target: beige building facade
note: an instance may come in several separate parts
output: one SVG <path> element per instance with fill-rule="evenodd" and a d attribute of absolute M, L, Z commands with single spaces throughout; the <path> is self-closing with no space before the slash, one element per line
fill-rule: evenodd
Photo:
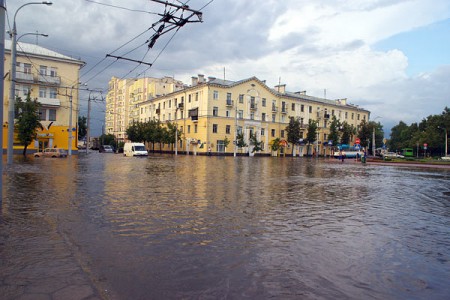
<path fill-rule="evenodd" d="M 175 123 L 182 133 L 182 139 L 177 146 L 178 151 L 195 152 L 208 152 L 230 154 L 235 152 L 240 153 L 251 153 L 251 146 L 235 150 L 233 142 L 237 133 L 243 133 L 246 144 L 250 146 L 249 139 L 251 134 L 256 135 L 258 140 L 263 142 L 261 154 L 271 155 L 270 144 L 276 138 L 287 140 L 286 128 L 291 117 L 298 118 L 302 125 L 302 137 L 306 138 L 308 123 L 310 119 L 318 121 L 319 126 L 318 143 L 317 147 L 322 155 L 326 153 L 326 148 L 332 116 L 357 128 L 363 120 L 368 121 L 370 112 L 359 107 L 348 103 L 346 99 L 331 100 L 310 96 L 303 92 L 288 92 L 285 85 L 278 85 L 273 88 L 268 87 L 265 82 L 253 77 L 238 81 L 230 81 L 199 75 L 192 78 L 191 86 L 179 91 L 145 101 L 139 104 L 139 121 L 144 122 L 151 120 L 158 120 L 163 123 L 171 122 Z M 296 152 L 301 156 L 308 154 L 308 146 L 300 144 Z M 292 149 L 289 145 L 281 150 L 292 154 Z M 172 150 L 171 145 L 166 145 L 164 150 Z M 232 142 L 225 148 L 227 140 Z"/>
<path fill-rule="evenodd" d="M 32 99 L 37 99 L 41 106 L 40 111 L 40 121 L 44 128 L 38 132 L 37 139 L 27 148 L 33 151 L 49 147 L 70 148 L 76 152 L 77 148 L 77 130 L 76 126 L 78 117 L 78 87 L 80 69 L 84 66 L 84 62 L 78 59 L 72 58 L 37 45 L 17 42 L 15 95 L 25 100 L 29 92 Z M 11 40 L 5 40 L 5 76 L 4 85 L 3 138 L 4 152 L 8 144 L 7 135 L 8 121 L 8 110 L 10 98 L 11 72 Z M 13 148 L 15 153 L 22 153 L 23 147 L 17 139 L 17 134 L 14 134 Z M 69 133 L 73 136 L 71 145 L 69 147 Z M 68 124 L 72 113 L 72 125 Z"/>
<path fill-rule="evenodd" d="M 147 77 L 143 78 L 122 79 L 114 77 L 109 82 L 108 93 L 106 99 L 105 130 L 106 134 L 112 134 L 116 137 L 118 141 L 126 141 L 126 129 L 134 122 L 140 121 L 140 103 L 168 94 L 184 89 L 184 83 L 170 77 L 158 78 Z"/>

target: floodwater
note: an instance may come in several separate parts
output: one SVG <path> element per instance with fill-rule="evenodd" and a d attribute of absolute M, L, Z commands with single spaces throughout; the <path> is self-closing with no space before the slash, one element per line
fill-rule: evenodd
<path fill-rule="evenodd" d="M 3 181 L 4 195 L 0 221 L 0 261 L 13 260 L 15 265 L 2 270 L 6 263 L 0 263 L 0 277 L 30 263 L 49 260 L 46 251 L 29 251 L 27 256 L 18 256 L 15 249 L 51 249 L 60 256 L 73 256 L 91 282 L 105 299 L 410 299 L 450 299 L 450 170 L 366 165 L 349 161 L 342 163 L 336 160 L 303 158 L 173 156 L 156 154 L 145 158 L 130 158 L 115 154 L 90 153 L 65 159 L 38 159 L 18 160 L 14 166 L 6 170 Z"/>

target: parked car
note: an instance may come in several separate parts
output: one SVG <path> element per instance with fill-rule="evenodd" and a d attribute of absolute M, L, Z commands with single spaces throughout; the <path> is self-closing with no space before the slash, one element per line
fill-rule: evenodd
<path fill-rule="evenodd" d="M 404 156 L 394 152 L 387 152 L 383 154 L 383 158 L 404 158 Z"/>
<path fill-rule="evenodd" d="M 108 145 L 101 145 L 99 148 L 99 152 L 102 153 L 114 153 L 114 150 L 112 146 Z"/>
<path fill-rule="evenodd" d="M 34 155 L 34 157 L 50 157 L 54 158 L 63 157 L 67 157 L 67 152 L 65 149 L 57 148 L 47 148 L 40 152 L 36 152 Z"/>

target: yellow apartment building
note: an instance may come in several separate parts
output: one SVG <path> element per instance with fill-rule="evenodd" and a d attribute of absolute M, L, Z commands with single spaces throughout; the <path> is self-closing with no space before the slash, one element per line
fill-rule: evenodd
<path fill-rule="evenodd" d="M 36 140 L 28 147 L 32 152 L 49 147 L 56 147 L 69 149 L 69 133 L 73 136 L 70 148 L 77 153 L 77 130 L 76 126 L 78 117 L 78 85 L 80 68 L 85 65 L 81 60 L 72 58 L 37 45 L 18 42 L 16 60 L 16 79 L 15 90 L 16 96 L 25 99 L 29 92 L 32 99 L 37 99 L 41 106 L 40 111 L 41 123 L 45 129 L 39 131 Z M 8 110 L 10 94 L 11 74 L 11 40 L 5 40 L 5 74 L 3 99 L 4 103 L 3 120 L 3 144 L 5 153 L 8 143 Z M 13 148 L 15 153 L 22 153 L 24 147 L 18 142 L 16 133 L 14 135 Z M 72 125 L 68 124 L 72 112 Z"/>
<path fill-rule="evenodd" d="M 126 141 L 126 130 L 133 121 L 139 121 L 139 104 L 159 96 L 168 94 L 184 89 L 184 83 L 170 77 L 156 78 L 149 77 L 141 78 L 122 79 L 114 77 L 110 80 L 106 103 L 105 126 L 105 130 L 107 134 L 112 134 L 116 137 L 118 141 Z"/>
<path fill-rule="evenodd" d="M 212 77 L 205 78 L 202 74 L 192 78 L 191 86 L 179 91 L 145 101 L 139 104 L 139 121 L 144 122 L 151 120 L 159 120 L 163 123 L 170 122 L 175 122 L 182 133 L 182 139 L 176 147 L 181 151 L 192 153 L 212 151 L 217 153 L 230 154 L 235 151 L 233 142 L 237 133 L 242 133 L 248 146 L 250 134 L 256 134 L 258 140 L 263 142 L 262 150 L 259 154 L 271 155 L 270 144 L 276 138 L 287 140 L 286 128 L 289 123 L 290 117 L 299 118 L 302 125 L 302 137 L 306 138 L 307 125 L 310 119 L 319 121 L 318 149 L 321 155 L 325 154 L 329 131 L 329 126 L 332 116 L 357 128 L 363 120 L 368 121 L 370 112 L 359 107 L 348 103 L 346 99 L 331 100 L 310 96 L 304 92 L 288 92 L 285 85 L 278 85 L 273 88 L 268 87 L 265 82 L 253 77 L 238 81 L 223 80 Z M 309 148 L 301 144 L 296 151 L 300 156 L 306 155 Z M 249 146 L 242 149 L 237 149 L 236 153 L 248 153 L 252 156 L 252 148 Z M 291 145 L 287 145 L 286 152 L 292 153 Z M 165 145 L 165 151 L 171 150 L 170 145 Z M 226 149 L 224 141 L 231 141 Z"/>

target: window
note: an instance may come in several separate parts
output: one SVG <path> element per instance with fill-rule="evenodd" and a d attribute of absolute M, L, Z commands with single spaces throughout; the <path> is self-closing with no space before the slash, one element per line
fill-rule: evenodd
<path fill-rule="evenodd" d="M 195 101 L 198 101 L 199 97 L 198 98 L 199 94 L 198 91 L 195 95 Z"/>
<path fill-rule="evenodd" d="M 241 94 L 239 96 L 239 103 L 243 103 L 244 101 L 244 96 L 245 95 Z"/>
<path fill-rule="evenodd" d="M 265 107 L 266 107 L 266 98 L 262 98 L 262 106 Z"/>
<path fill-rule="evenodd" d="M 196 123 L 194 126 L 194 133 L 197 133 L 198 129 L 198 125 Z"/>
<path fill-rule="evenodd" d="M 360 120 L 360 114 L 357 114 L 357 120 Z"/>
<path fill-rule="evenodd" d="M 56 109 L 49 109 L 49 119 L 47 120 L 52 121 L 56 121 Z"/>
<path fill-rule="evenodd" d="M 163 109 L 165 109 L 165 104 L 167 103 L 163 102 Z"/>
<path fill-rule="evenodd" d="M 324 128 L 327 128 L 327 120 L 324 120 Z"/>
<path fill-rule="evenodd" d="M 238 126 L 237 131 L 238 134 L 242 134 L 243 130 L 242 132 L 242 126 Z"/>
<path fill-rule="evenodd" d="M 272 122 L 275 122 L 276 120 L 276 115 L 274 114 L 272 114 Z"/>
<path fill-rule="evenodd" d="M 345 112 L 345 119 L 349 118 L 348 117 L 348 112 Z"/>
<path fill-rule="evenodd" d="M 39 120 L 46 120 L 46 109 L 40 108 L 39 111 Z"/>
<path fill-rule="evenodd" d="M 188 95 L 188 103 L 191 103 L 191 95 Z"/>
<path fill-rule="evenodd" d="M 228 110 L 226 110 L 226 117 L 230 117 L 231 116 L 231 112 Z"/>
<path fill-rule="evenodd" d="M 272 111 L 276 111 L 276 100 L 272 100 Z"/>
<path fill-rule="evenodd" d="M 187 133 L 190 133 L 191 129 L 190 131 L 191 127 L 190 125 L 187 125 Z"/>
<path fill-rule="evenodd" d="M 57 76 L 57 72 L 56 69 L 57 68 L 51 67 L 49 69 L 49 74 L 51 77 L 55 77 Z"/>
<path fill-rule="evenodd" d="M 213 93 L 213 99 L 216 100 L 219 98 L 219 94 L 218 91 L 214 90 Z"/>
<path fill-rule="evenodd" d="M 25 63 L 24 64 L 24 73 L 29 74 L 31 74 L 32 67 L 31 64 Z"/>
<path fill-rule="evenodd" d="M 212 131 L 213 133 L 217 133 L 218 131 L 218 125 L 217 124 L 213 124 L 213 128 Z"/>
<path fill-rule="evenodd" d="M 231 103 L 232 99 L 232 94 L 231 93 L 227 93 L 227 103 Z"/>
<path fill-rule="evenodd" d="M 286 137 L 285 136 L 284 132 L 286 131 L 282 130 L 281 131 L 280 133 L 282 138 Z"/>
<path fill-rule="evenodd" d="M 230 125 L 226 125 L 226 134 L 230 134 L 231 132 L 231 126 Z"/>
<path fill-rule="evenodd" d="M 295 103 L 292 103 L 291 108 L 292 111 L 295 111 Z"/>
<path fill-rule="evenodd" d="M 254 112 L 251 112 L 250 117 L 251 120 L 254 120 Z"/>
<path fill-rule="evenodd" d="M 168 103 L 168 107 L 171 108 L 171 100 L 169 100 Z M 140 97 L 139 95 L 138 99 L 138 101 Z"/>
<path fill-rule="evenodd" d="M 169 113 L 168 115 L 168 119 L 170 122 L 171 118 L 171 113 Z"/>
<path fill-rule="evenodd" d="M 43 66 L 41 65 L 39 70 L 39 74 L 42 75 L 47 75 L 47 66 Z"/>
<path fill-rule="evenodd" d="M 353 121 L 354 119 L 354 113 L 352 113 L 351 118 Z"/>
<path fill-rule="evenodd" d="M 301 112 L 304 112 L 304 106 L 302 103 L 300 108 Z"/>
<path fill-rule="evenodd" d="M 312 113 L 312 106 L 309 106 L 309 113 Z"/>
<path fill-rule="evenodd" d="M 22 85 L 22 92 L 24 96 L 26 96 L 30 93 L 31 89 L 31 86 L 27 85 Z"/>
<path fill-rule="evenodd" d="M 266 113 L 262 113 L 262 121 L 266 121 Z"/>
<path fill-rule="evenodd" d="M 39 97 L 42 98 L 46 98 L 47 96 L 47 92 L 45 87 L 40 87 L 39 90 Z"/>
<path fill-rule="evenodd" d="M 261 136 L 264 136 L 265 134 L 265 129 L 263 128 L 261 128 Z"/>
<path fill-rule="evenodd" d="M 331 113 L 332 116 L 336 115 L 335 114 L 335 110 L 333 109 Z"/>
<path fill-rule="evenodd" d="M 213 116 L 217 117 L 218 115 L 218 107 L 213 107 Z"/>
<path fill-rule="evenodd" d="M 275 129 L 272 129 L 271 132 L 271 137 L 275 137 Z"/>
<path fill-rule="evenodd" d="M 286 112 L 287 110 L 287 106 L 285 102 L 283 100 L 282 105 L 282 112 Z"/>
<path fill-rule="evenodd" d="M 283 124 L 286 120 L 286 117 L 287 116 L 283 115 L 281 117 L 281 121 Z"/>
<path fill-rule="evenodd" d="M 55 99 L 57 98 L 57 89 L 55 88 L 50 88 L 49 92 L 49 96 L 50 98 Z"/>
<path fill-rule="evenodd" d="M 243 119 L 243 110 L 239 110 L 238 113 L 238 117 L 239 119 Z"/>

